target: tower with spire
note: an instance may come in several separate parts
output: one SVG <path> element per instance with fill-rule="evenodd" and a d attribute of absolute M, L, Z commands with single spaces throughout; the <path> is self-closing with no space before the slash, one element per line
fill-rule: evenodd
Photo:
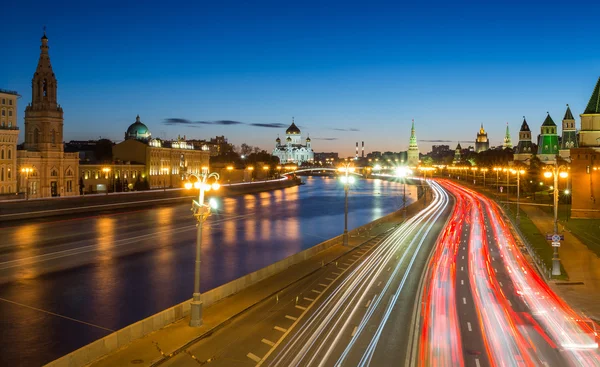
<path fill-rule="evenodd" d="M 41 39 L 40 54 L 35 72 L 32 79 L 32 87 L 31 102 L 25 109 L 25 126 L 24 149 L 18 152 L 18 158 L 19 172 L 23 168 L 33 169 L 34 174 L 29 174 L 28 184 L 22 179 L 23 191 L 27 190 L 30 197 L 70 196 L 78 194 L 79 159 L 77 153 L 64 153 L 63 136 L 63 108 L 58 104 L 57 91 L 57 80 L 50 61 L 48 41 L 45 30 Z"/>
<path fill-rule="evenodd" d="M 504 149 L 511 148 L 513 147 L 509 130 L 509 126 L 508 121 L 506 125 L 506 129 L 505 136 L 503 142 L 503 147 Z"/>
<path fill-rule="evenodd" d="M 453 161 L 453 164 L 458 164 L 462 162 L 461 154 L 462 148 L 459 141 L 459 144 L 458 142 L 457 146 L 455 149 L 455 153 Z"/>
<path fill-rule="evenodd" d="M 559 153 L 560 157 L 570 162 L 570 148 L 578 148 L 579 144 L 578 143 L 577 130 L 576 132 L 575 120 L 570 109 L 569 105 L 567 103 L 567 109 L 564 116 L 562 123 L 562 136 Z"/>
<path fill-rule="evenodd" d="M 489 141 L 487 132 L 484 130 L 483 123 L 482 123 L 479 131 L 477 134 L 477 136 L 475 144 L 475 151 L 478 153 L 485 151 L 489 149 Z"/>
<path fill-rule="evenodd" d="M 538 148 L 537 155 L 540 160 L 544 163 L 553 164 L 556 160 L 556 156 L 559 152 L 559 147 L 557 129 L 556 125 L 548 113 L 546 118 L 543 123 L 541 127 L 541 133 L 538 139 Z"/>
<path fill-rule="evenodd" d="M 519 133 L 519 140 L 517 145 L 514 150 L 514 161 L 529 162 L 534 152 L 533 145 L 531 139 L 531 132 L 524 115 L 523 120 Z"/>
<path fill-rule="evenodd" d="M 580 115 L 581 119 L 581 129 L 579 133 L 579 147 L 589 147 L 600 148 L 600 77 L 596 84 L 589 101 L 583 114 Z"/>
<path fill-rule="evenodd" d="M 414 119 L 412 121 L 411 133 L 409 141 L 409 145 L 407 153 L 407 165 L 411 167 L 418 166 L 419 162 L 419 151 L 417 143 L 417 140 L 415 132 Z"/>

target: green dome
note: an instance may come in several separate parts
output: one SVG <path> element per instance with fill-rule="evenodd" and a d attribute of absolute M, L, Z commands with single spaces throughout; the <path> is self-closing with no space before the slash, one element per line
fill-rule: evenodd
<path fill-rule="evenodd" d="M 146 125 L 141 122 L 138 114 L 135 122 L 129 126 L 125 135 L 125 139 L 149 140 L 151 138 L 151 134 L 149 130 Z"/>

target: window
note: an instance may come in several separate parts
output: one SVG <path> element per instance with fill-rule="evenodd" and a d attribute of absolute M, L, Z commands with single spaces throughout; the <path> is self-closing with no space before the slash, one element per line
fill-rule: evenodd
<path fill-rule="evenodd" d="M 5 105 L 6 101 L 3 97 L 2 102 L 3 105 L 4 103 Z"/>
<path fill-rule="evenodd" d="M 8 179 L 10 180 L 12 175 L 11 174 L 11 170 L 12 169 L 8 168 L 7 173 Z"/>
<path fill-rule="evenodd" d="M 12 99 L 9 99 L 9 105 L 11 105 L 12 107 L 13 103 Z"/>
<path fill-rule="evenodd" d="M 51 176 L 55 177 L 59 175 L 58 174 L 56 170 L 52 170 L 51 172 Z"/>
<path fill-rule="evenodd" d="M 6 112 L 3 108 L 2 112 L 2 116 L 6 116 Z"/>
<path fill-rule="evenodd" d="M 35 195 L 36 193 L 37 195 L 37 182 L 32 182 L 31 185 L 31 194 Z"/>
<path fill-rule="evenodd" d="M 43 97 L 47 97 L 47 82 L 45 78 L 43 81 Z"/>
<path fill-rule="evenodd" d="M 12 117 L 13 113 L 12 115 L 12 110 L 9 110 L 9 115 L 7 116 Z"/>
<path fill-rule="evenodd" d="M 8 125 L 9 128 L 12 127 L 12 121 L 10 121 L 9 120 Z"/>
<path fill-rule="evenodd" d="M 0 159 L 4 159 L 4 154 L 5 156 L 4 151 L 4 150 L 3 148 L 0 152 Z"/>
<path fill-rule="evenodd" d="M 8 151 L 8 159 L 12 159 L 12 152 L 10 148 Z"/>
<path fill-rule="evenodd" d="M 4 181 L 4 167 L 3 167 L 1 168 L 0 169 L 0 181 Z"/>
<path fill-rule="evenodd" d="M 73 181 L 69 180 L 66 183 L 66 188 L 67 192 L 71 192 L 73 191 L 72 182 Z"/>

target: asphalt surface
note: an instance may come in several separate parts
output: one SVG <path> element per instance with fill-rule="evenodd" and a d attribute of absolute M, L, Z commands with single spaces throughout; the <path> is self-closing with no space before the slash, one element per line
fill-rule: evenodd
<path fill-rule="evenodd" d="M 438 199 L 426 209 L 386 234 L 372 239 L 338 261 L 285 289 L 275 298 L 262 302 L 211 335 L 206 337 L 162 364 L 169 366 L 196 366 L 203 363 L 221 366 L 246 366 L 374 365 L 398 365 L 398 361 L 406 361 L 411 334 L 409 325 L 413 322 L 415 303 L 419 290 L 420 281 L 430 253 L 451 209 L 451 201 L 442 190 L 436 189 Z"/>

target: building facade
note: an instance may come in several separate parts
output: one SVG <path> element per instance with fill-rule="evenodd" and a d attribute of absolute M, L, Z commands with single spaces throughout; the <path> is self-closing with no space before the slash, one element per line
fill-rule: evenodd
<path fill-rule="evenodd" d="M 453 161 L 453 164 L 458 164 L 462 163 L 462 159 L 461 154 L 462 148 L 460 144 L 461 143 L 458 143 L 456 148 L 455 149 L 455 153 Z"/>
<path fill-rule="evenodd" d="M 310 137 L 306 137 L 306 145 L 302 144 L 301 130 L 296 126 L 294 120 L 292 123 L 286 131 L 286 138 L 284 144 L 279 137 L 276 140 L 275 147 L 272 152 L 272 155 L 278 157 L 282 164 L 291 163 L 300 164 L 304 162 L 314 162 L 314 153 L 313 151 Z"/>
<path fill-rule="evenodd" d="M 556 157 L 559 152 L 559 147 L 557 129 L 556 125 L 552 119 L 549 114 L 548 114 L 541 127 L 541 133 L 538 139 L 538 148 L 537 155 L 542 163 L 550 164 L 554 164 L 556 161 Z"/>
<path fill-rule="evenodd" d="M 198 149 L 192 144 L 180 138 L 172 141 L 166 141 L 151 138 L 151 133 L 147 126 L 142 123 L 138 115 L 135 122 L 129 126 L 125 135 L 125 140 L 113 147 L 113 159 L 116 163 L 109 167 L 113 172 L 117 172 L 117 176 L 123 176 L 123 181 L 127 180 L 127 187 L 134 188 L 137 181 L 147 181 L 150 189 L 169 187 L 181 187 L 189 174 L 200 174 L 203 168 L 208 169 L 209 165 L 210 153 L 208 148 Z M 125 177 L 129 174 L 124 170 L 126 166 L 132 167 L 129 177 Z M 138 167 L 143 166 L 141 173 Z M 124 171 L 118 174 L 119 170 Z"/>
<path fill-rule="evenodd" d="M 0 89 L 0 108 L 1 112 L 0 119 L 0 196 L 17 193 L 17 179 L 18 175 L 17 166 L 17 144 L 19 129 L 17 126 L 17 100 L 20 97 L 17 92 Z"/>
<path fill-rule="evenodd" d="M 482 123 L 480 129 L 477 135 L 475 146 L 475 152 L 479 153 L 485 151 L 489 149 L 489 141 L 487 132 L 484 129 L 483 125 Z"/>
<path fill-rule="evenodd" d="M 37 67 L 32 80 L 32 100 L 25 110 L 24 149 L 17 151 L 17 162 L 19 174 L 19 183 L 20 191 L 27 192 L 28 197 L 42 197 L 71 196 L 78 195 L 79 159 L 77 153 L 65 153 L 63 142 L 63 110 L 57 100 L 57 81 L 50 62 L 48 40 L 45 33 L 41 39 L 41 51 Z"/>
<path fill-rule="evenodd" d="M 559 152 L 560 157 L 565 160 L 570 161 L 570 150 L 573 148 L 578 148 L 578 140 L 575 120 L 570 109 L 569 105 L 567 103 L 567 109 L 565 113 L 564 117 L 562 121 L 562 135 Z"/>
<path fill-rule="evenodd" d="M 524 118 L 519 132 L 519 140 L 517 145 L 514 150 L 514 161 L 525 162 L 529 164 L 529 161 L 532 157 L 534 153 L 533 146 L 531 139 L 531 131 L 524 116 Z"/>
<path fill-rule="evenodd" d="M 571 160 L 570 167 L 570 175 L 569 179 L 572 193 L 572 199 L 571 216 L 574 218 L 600 218 L 600 150 L 592 148 L 572 148 L 570 155 Z"/>
<path fill-rule="evenodd" d="M 600 78 L 599 78 L 593 91 L 587 106 L 583 114 L 580 115 L 581 119 L 581 128 L 579 134 L 579 147 L 591 147 L 600 148 Z"/>
<path fill-rule="evenodd" d="M 407 165 L 411 167 L 415 167 L 419 165 L 419 152 L 416 135 L 415 133 L 414 120 L 412 122 L 410 139 L 409 140 L 409 145 L 407 153 Z"/>

